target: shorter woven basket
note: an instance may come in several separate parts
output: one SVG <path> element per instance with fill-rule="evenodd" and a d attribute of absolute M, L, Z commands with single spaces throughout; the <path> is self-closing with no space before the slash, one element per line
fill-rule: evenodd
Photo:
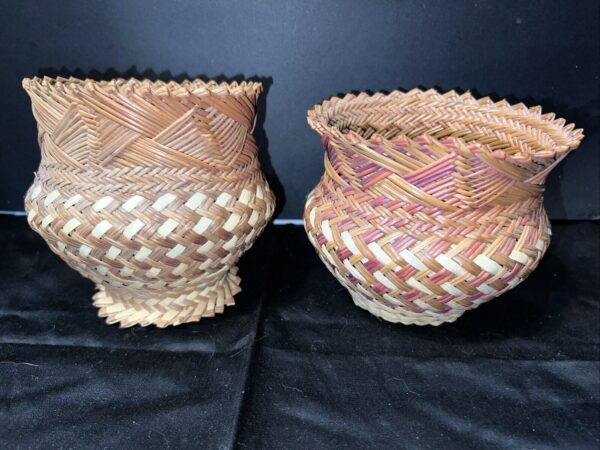
<path fill-rule="evenodd" d="M 325 173 L 307 199 L 304 220 L 308 237 L 329 270 L 350 292 L 355 304 L 388 321 L 422 325 L 437 325 L 455 320 L 464 313 L 516 286 L 535 268 L 548 247 L 551 231 L 543 205 L 544 182 L 548 173 L 578 145 L 583 137 L 582 131 L 551 114 L 542 114 L 541 108 L 473 98 L 470 94 L 415 90 L 407 92 L 350 95 L 325 101 L 308 112 L 308 122 L 321 136 L 325 151 Z"/>
<path fill-rule="evenodd" d="M 25 203 L 30 226 L 45 239 L 51 249 L 72 267 L 98 285 L 94 303 L 108 323 L 119 323 L 123 327 L 152 324 L 162 327 L 194 321 L 223 312 L 224 306 L 234 304 L 233 296 L 240 291 L 236 263 L 262 232 L 273 213 L 275 200 L 261 172 L 257 157 L 257 148 L 252 132 L 255 121 L 255 105 L 262 88 L 260 83 L 249 82 L 226 84 L 199 80 L 169 83 L 119 79 L 99 82 L 90 80 L 36 78 L 23 80 L 23 85 L 30 97 L 38 128 L 42 159 L 33 184 L 27 193 Z"/>

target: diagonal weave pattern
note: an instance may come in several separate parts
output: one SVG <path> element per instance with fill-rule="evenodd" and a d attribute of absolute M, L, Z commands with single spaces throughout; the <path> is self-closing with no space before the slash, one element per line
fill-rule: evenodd
<path fill-rule="evenodd" d="M 473 98 L 469 93 L 460 95 L 452 91 L 444 94 L 416 89 L 406 93 L 348 95 L 323 102 L 308 112 L 308 122 L 321 136 L 325 151 L 325 174 L 307 199 L 304 218 L 308 236 L 326 266 L 349 291 L 357 305 L 388 321 L 421 325 L 451 322 L 467 311 L 519 284 L 535 268 L 548 247 L 551 230 L 543 205 L 544 178 L 569 152 L 578 146 L 583 134 L 552 114 L 542 114 L 541 108 Z"/>
<path fill-rule="evenodd" d="M 262 88 L 260 83 L 248 82 L 228 84 L 195 80 L 181 83 L 122 80 L 96 82 L 91 80 L 36 78 L 23 80 L 23 85 L 32 100 L 32 110 L 38 125 L 42 161 L 25 201 L 29 225 L 44 238 L 52 250 L 76 270 L 96 283 L 99 291 L 94 297 L 94 304 L 100 308 L 99 315 L 123 326 L 155 324 L 160 327 L 194 321 L 223 312 L 224 306 L 234 304 L 233 297 L 240 289 L 235 265 L 240 257 L 256 240 L 273 214 L 275 200 L 261 172 L 252 131 L 255 119 L 255 105 Z"/>

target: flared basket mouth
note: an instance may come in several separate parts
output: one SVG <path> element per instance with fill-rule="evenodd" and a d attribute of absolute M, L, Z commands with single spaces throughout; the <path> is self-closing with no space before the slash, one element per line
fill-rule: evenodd
<path fill-rule="evenodd" d="M 107 92 L 117 92 L 123 94 L 141 94 L 149 93 L 159 96 L 185 97 L 190 95 L 199 96 L 214 94 L 218 95 L 245 96 L 256 98 L 262 91 L 262 83 L 253 81 L 229 82 L 204 81 L 200 79 L 186 80 L 179 82 L 171 81 L 167 82 L 159 80 L 153 81 L 147 79 L 141 80 L 134 78 L 127 79 L 119 78 L 110 80 L 100 81 L 89 79 L 79 79 L 74 77 L 66 78 L 60 77 L 54 78 L 46 77 L 24 78 L 22 82 L 23 87 L 28 93 L 41 92 L 48 94 L 55 93 L 71 94 L 83 91 L 87 92 L 100 90 Z"/>
<path fill-rule="evenodd" d="M 505 100 L 494 102 L 488 97 L 477 99 L 468 92 L 461 94 L 451 91 L 442 94 L 433 89 L 425 91 L 414 89 L 406 92 L 348 94 L 343 97 L 333 97 L 313 107 L 308 113 L 308 124 L 322 136 L 326 136 L 343 145 L 354 146 L 364 144 L 368 146 L 394 144 L 410 141 L 437 140 L 444 144 L 452 142 L 475 151 L 486 150 L 495 158 L 502 160 L 508 159 L 518 164 L 524 164 L 532 161 L 546 165 L 564 156 L 577 147 L 583 138 L 583 131 L 550 113 L 543 114 L 540 106 L 528 107 L 521 103 L 512 105 Z"/>

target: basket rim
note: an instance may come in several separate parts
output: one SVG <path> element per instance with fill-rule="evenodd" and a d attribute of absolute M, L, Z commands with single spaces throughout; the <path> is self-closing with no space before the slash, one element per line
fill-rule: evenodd
<path fill-rule="evenodd" d="M 397 89 L 388 93 L 381 91 L 373 93 L 363 92 L 342 94 L 333 96 L 315 105 L 307 111 L 307 121 L 310 127 L 322 136 L 329 136 L 343 143 L 353 146 L 363 144 L 369 146 L 378 145 L 382 143 L 391 144 L 395 138 L 391 139 L 375 134 L 367 139 L 353 130 L 343 131 L 328 122 L 331 117 L 328 113 L 341 104 L 347 104 L 377 100 L 392 99 L 393 97 L 404 98 L 408 96 L 417 96 L 440 100 L 454 99 L 467 105 L 486 108 L 491 111 L 516 113 L 525 117 L 535 118 L 541 123 L 549 124 L 562 134 L 565 143 L 554 145 L 552 150 L 542 150 L 531 153 L 521 152 L 509 154 L 502 150 L 494 150 L 491 154 L 497 159 L 508 159 L 520 164 L 534 159 L 547 161 L 566 156 L 569 152 L 577 148 L 584 137 L 583 128 L 575 128 L 575 123 L 567 123 L 565 119 L 556 117 L 555 113 L 543 113 L 540 105 L 528 107 L 523 102 L 512 104 L 505 99 L 494 102 L 489 96 L 477 98 L 469 90 L 461 94 L 453 90 L 442 93 L 433 88 L 426 90 L 415 88 L 407 91 Z M 450 136 L 439 140 L 443 142 L 447 140 L 455 142 L 464 148 L 487 148 L 487 144 L 482 144 L 475 141 L 468 141 L 456 136 Z M 428 134 L 415 137 L 402 136 L 402 139 L 413 142 L 423 138 L 430 140 L 437 140 Z"/>
<path fill-rule="evenodd" d="M 258 81 L 245 80 L 240 82 L 234 81 L 230 82 L 210 80 L 206 81 L 199 78 L 187 79 L 180 82 L 172 81 L 141 79 L 133 77 L 127 78 L 115 78 L 108 80 L 96 80 L 88 78 L 83 79 L 75 77 L 55 77 L 45 76 L 41 77 L 36 76 L 29 78 L 23 78 L 22 83 L 23 88 L 28 92 L 35 91 L 60 92 L 64 91 L 77 90 L 91 91 L 98 90 L 125 92 L 129 91 L 138 92 L 149 92 L 158 96 L 170 96 L 181 97 L 214 94 L 239 96 L 240 95 L 259 95 L 263 89 L 262 83 Z"/>

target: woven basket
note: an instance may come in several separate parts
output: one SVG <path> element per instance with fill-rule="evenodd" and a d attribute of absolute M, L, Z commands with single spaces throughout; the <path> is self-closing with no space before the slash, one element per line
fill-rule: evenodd
<path fill-rule="evenodd" d="M 240 290 L 235 264 L 266 226 L 273 212 L 275 200 L 260 170 L 252 131 L 255 120 L 255 104 L 262 88 L 260 83 L 248 82 L 228 84 L 195 80 L 169 83 L 119 79 L 99 82 L 90 80 L 35 78 L 23 80 L 23 86 L 31 98 L 33 113 L 37 122 L 42 158 L 34 183 L 27 192 L 25 203 L 30 226 L 45 239 L 51 249 L 76 270 L 98 285 L 94 303 L 109 323 L 119 323 L 123 327 L 154 324 L 161 327 L 195 321 L 223 312 L 224 306 L 234 304 L 233 296 Z"/>
<path fill-rule="evenodd" d="M 542 114 L 540 107 L 528 108 L 522 104 L 511 105 L 504 101 L 494 103 L 488 98 L 477 100 L 468 93 L 460 95 L 452 91 L 445 94 L 432 90 L 413 90 L 406 93 L 348 95 L 323 102 L 308 112 L 308 122 L 321 136 L 326 153 L 324 175 L 307 199 L 304 220 L 308 236 L 326 266 L 350 292 L 355 304 L 388 321 L 422 325 L 435 325 L 456 320 L 466 310 L 474 308 L 516 286 L 535 268 L 548 247 L 551 230 L 543 205 L 544 182 L 547 174 L 572 150 L 578 146 L 584 134 L 553 114 Z"/>

